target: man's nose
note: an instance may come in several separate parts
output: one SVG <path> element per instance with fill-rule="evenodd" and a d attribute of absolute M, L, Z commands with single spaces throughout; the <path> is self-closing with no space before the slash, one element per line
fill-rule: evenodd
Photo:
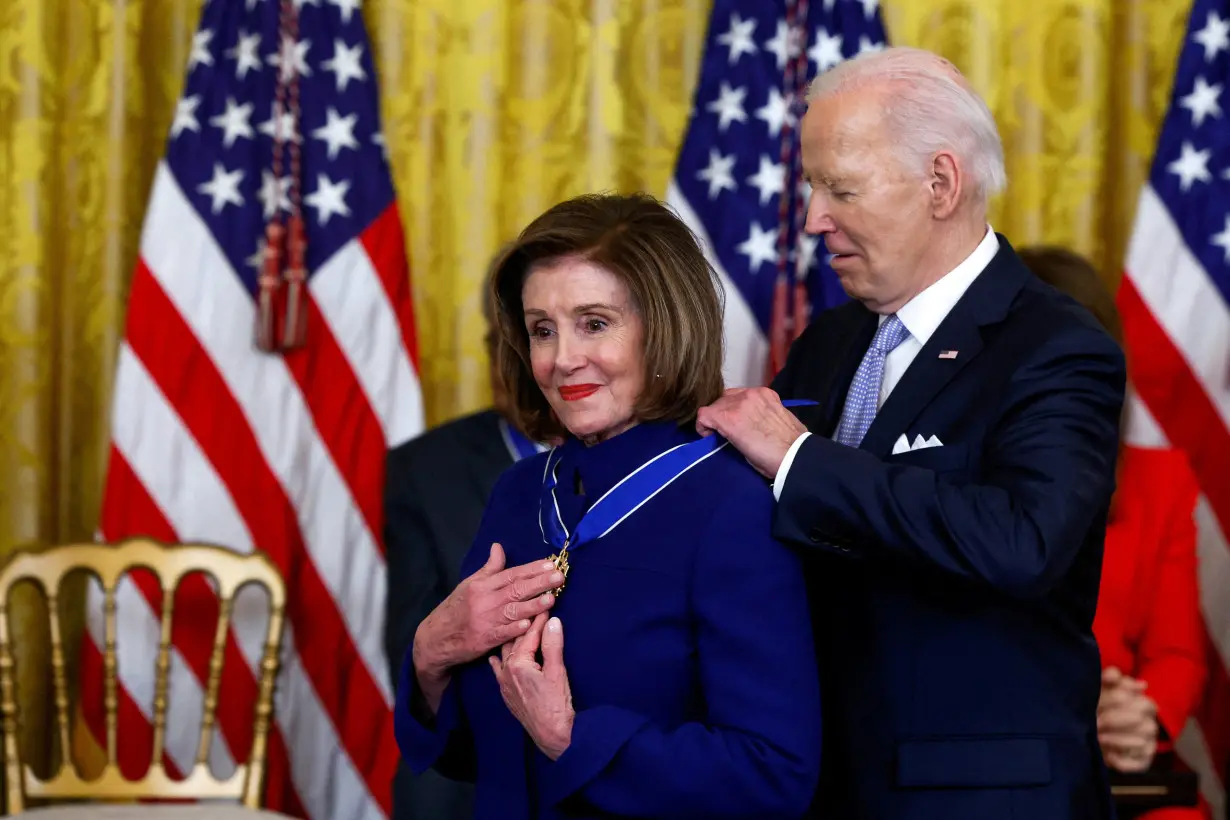
<path fill-rule="evenodd" d="M 828 206 L 828 198 L 820 191 L 813 191 L 808 204 L 804 228 L 807 233 L 817 235 L 833 232 L 837 230 Z"/>

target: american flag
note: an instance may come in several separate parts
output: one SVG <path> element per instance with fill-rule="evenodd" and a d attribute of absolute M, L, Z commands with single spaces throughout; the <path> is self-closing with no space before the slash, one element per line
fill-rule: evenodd
<path fill-rule="evenodd" d="M 1203 796 L 1220 818 L 1225 804 L 1225 774 L 1230 756 L 1230 492 L 1230 287 L 1230 135 L 1225 92 L 1230 83 L 1230 0 L 1196 0 L 1192 7 L 1169 106 L 1161 130 L 1149 178 L 1141 193 L 1118 300 L 1123 317 L 1135 394 L 1130 406 L 1129 441 L 1145 446 L 1173 446 L 1185 451 L 1202 490 L 1196 514 L 1201 603 L 1208 640 L 1210 675 L 1204 701 L 1176 745 L 1181 756 L 1199 772 Z"/>
<path fill-rule="evenodd" d="M 726 291 L 724 376 L 728 387 L 765 384 L 782 364 L 787 347 L 815 312 L 847 299 L 832 271 L 819 239 L 801 232 L 809 190 L 801 181 L 798 126 L 807 85 L 816 75 L 861 52 L 882 49 L 887 41 L 877 0 L 715 0 L 690 121 L 666 198 L 702 241 Z"/>
<path fill-rule="evenodd" d="M 385 452 L 424 428 L 411 297 L 401 224 L 380 129 L 375 72 L 358 0 L 207 0 L 192 45 L 186 80 L 148 203 L 116 376 L 109 465 L 99 536 L 109 542 L 141 534 L 168 541 L 206 541 L 242 552 L 266 551 L 289 584 L 288 621 L 270 753 L 267 805 L 298 816 L 332 820 L 386 817 L 398 754 L 391 719 L 392 688 L 381 646 L 386 585 L 381 509 Z M 143 772 L 150 754 L 149 738 L 132 729 L 151 719 L 160 594 L 155 585 L 139 580 L 120 587 L 121 768 L 131 776 Z M 216 599 L 200 577 L 178 594 L 166 763 L 182 773 L 193 763 Z M 266 352 L 255 345 L 267 223 L 273 218 L 288 224 L 298 209 L 306 232 L 306 334 L 303 346 Z M 237 598 L 228 643 L 212 762 L 223 773 L 248 756 L 263 617 L 261 592 Z M 95 589 L 83 662 L 85 721 L 100 738 L 101 616 Z M 289 298 L 294 284 L 283 284 L 278 298 Z"/>

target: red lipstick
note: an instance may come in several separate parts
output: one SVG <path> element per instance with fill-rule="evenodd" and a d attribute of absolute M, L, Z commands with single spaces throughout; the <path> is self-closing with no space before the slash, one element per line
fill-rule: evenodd
<path fill-rule="evenodd" d="M 576 401 L 587 397 L 597 392 L 601 385 L 595 384 L 580 384 L 578 385 L 565 385 L 559 387 L 559 392 L 562 398 L 566 401 Z"/>

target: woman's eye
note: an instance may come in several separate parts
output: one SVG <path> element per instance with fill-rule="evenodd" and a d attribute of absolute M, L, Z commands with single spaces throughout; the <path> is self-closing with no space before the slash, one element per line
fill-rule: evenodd
<path fill-rule="evenodd" d="M 588 319 L 585 323 L 587 330 L 591 332 L 599 332 L 607 327 L 607 323 L 599 319 Z"/>
<path fill-rule="evenodd" d="M 548 327 L 539 325 L 531 329 L 530 333 L 531 337 L 541 339 L 548 338 L 551 334 L 551 329 Z"/>

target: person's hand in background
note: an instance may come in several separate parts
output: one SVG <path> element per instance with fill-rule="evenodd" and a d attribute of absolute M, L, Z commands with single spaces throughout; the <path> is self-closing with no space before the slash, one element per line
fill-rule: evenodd
<path fill-rule="evenodd" d="M 1149 768 L 1156 752 L 1159 728 L 1156 704 L 1145 693 L 1148 683 L 1127 675 L 1117 668 L 1109 667 L 1103 671 L 1101 692 L 1097 712 L 1098 739 L 1107 765 L 1121 772 L 1130 773 L 1143 772 Z"/>

